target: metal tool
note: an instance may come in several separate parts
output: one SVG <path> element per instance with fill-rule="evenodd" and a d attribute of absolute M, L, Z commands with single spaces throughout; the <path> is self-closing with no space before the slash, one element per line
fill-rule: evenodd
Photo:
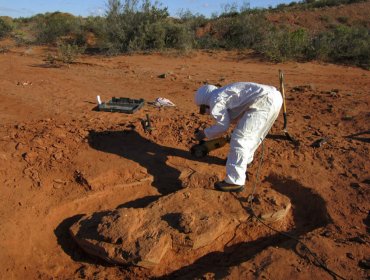
<path fill-rule="evenodd" d="M 295 144 L 299 145 L 299 142 L 294 138 L 290 135 L 287 129 L 287 119 L 286 100 L 285 95 L 284 80 L 284 76 L 282 70 L 279 70 L 279 71 L 280 91 L 282 95 L 283 99 L 283 116 L 284 120 L 283 131 L 288 140 L 292 141 Z"/>
<path fill-rule="evenodd" d="M 210 152 L 226 145 L 226 143 L 230 142 L 230 136 L 225 136 L 227 137 L 222 137 L 206 141 L 203 140 L 199 142 L 200 143 L 193 146 L 192 146 L 190 150 L 191 154 L 195 156 L 196 158 L 200 158 L 204 157 Z"/>
<path fill-rule="evenodd" d="M 155 128 L 151 126 L 151 120 L 150 122 L 149 114 L 146 114 L 146 119 L 142 119 L 141 122 L 142 125 L 145 132 L 150 132 L 155 129 Z"/>

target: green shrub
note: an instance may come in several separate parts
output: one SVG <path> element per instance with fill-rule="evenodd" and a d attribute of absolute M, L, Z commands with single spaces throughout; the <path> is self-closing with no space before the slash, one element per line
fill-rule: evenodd
<path fill-rule="evenodd" d="M 279 29 L 273 26 L 264 37 L 260 45 L 259 45 L 254 49 L 260 52 L 264 55 L 269 59 L 273 61 L 281 62 L 282 61 L 296 59 L 294 60 L 306 59 L 308 50 L 310 45 L 310 39 L 309 35 L 307 31 L 303 29 L 299 29 L 294 31 L 290 31 L 286 29 Z"/>
<path fill-rule="evenodd" d="M 334 31 L 333 36 L 331 52 L 330 56 L 334 58 L 339 60 L 356 59 L 361 57 L 365 50 L 369 50 L 370 42 L 369 30 L 362 28 L 352 28 L 344 26 L 338 26 Z"/>
<path fill-rule="evenodd" d="M 331 43 L 333 39 L 333 34 L 331 33 L 325 32 L 315 36 L 312 38 L 308 55 L 310 59 L 317 59 L 325 61 L 328 61 L 329 59 L 330 54 L 331 50 Z"/>
<path fill-rule="evenodd" d="M 90 32 L 94 35 L 96 40 L 95 45 L 95 47 L 102 49 L 106 49 L 109 44 L 108 30 L 107 21 L 105 17 L 99 17 L 101 16 L 97 17 L 90 17 L 86 18 L 83 25 L 83 29 L 84 35 L 88 34 Z M 90 43 L 85 40 L 85 44 L 89 44 Z"/>
<path fill-rule="evenodd" d="M 222 46 L 222 42 L 217 38 L 216 37 L 209 34 L 208 34 L 196 39 L 195 46 L 200 49 L 218 49 L 224 47 L 224 42 Z"/>
<path fill-rule="evenodd" d="M 256 13 L 252 14 L 248 13 L 244 13 L 234 19 L 232 19 L 228 22 L 226 22 L 228 31 L 222 36 L 226 43 L 226 47 L 231 48 L 245 49 L 246 48 L 253 48 L 260 44 L 269 28 L 270 24 L 262 13 Z"/>
<path fill-rule="evenodd" d="M 370 67 L 370 30 L 364 27 L 356 27 L 338 26 L 332 31 L 319 34 L 315 39 L 313 45 L 313 49 L 317 58 L 329 60 L 333 62 L 350 63 L 366 67 Z"/>
<path fill-rule="evenodd" d="M 189 26 L 184 24 L 167 21 L 165 28 L 166 33 L 165 34 L 165 47 L 168 48 L 174 48 L 180 50 L 190 50 L 194 45 L 194 35 Z"/>
<path fill-rule="evenodd" d="M 145 0 L 141 1 L 137 0 L 125 0 L 123 4 L 118 0 L 110 0 L 108 5 L 107 24 L 107 36 L 111 51 L 118 52 L 125 52 L 145 50 L 153 48 L 153 46 L 163 46 L 163 42 L 165 35 L 164 27 L 160 23 L 165 20 L 168 16 L 167 8 L 162 9 L 158 7 L 157 3 L 152 5 L 149 0 Z"/>
<path fill-rule="evenodd" d="M 12 28 L 11 24 L 2 18 L 0 18 L 0 38 L 2 38 L 10 34 L 12 30 Z"/>
<path fill-rule="evenodd" d="M 368 0 L 305 0 L 304 3 L 306 3 L 309 7 L 318 8 L 334 6 L 337 6 L 343 4 L 351 4 L 361 2 L 365 2 Z"/>
<path fill-rule="evenodd" d="M 330 17 L 327 15 L 319 15 L 319 19 L 322 21 L 327 23 L 330 22 Z"/>
<path fill-rule="evenodd" d="M 70 64 L 74 62 L 77 58 L 84 50 L 85 49 L 78 46 L 79 45 L 63 44 L 59 44 L 58 47 L 58 54 L 57 59 L 62 62 L 65 63 Z"/>
<path fill-rule="evenodd" d="M 48 13 L 42 16 L 36 17 L 36 32 L 37 42 L 42 43 L 56 43 L 59 38 L 65 36 L 69 36 L 72 38 L 77 34 L 81 33 L 81 19 L 65 13 L 56 12 L 50 14 Z"/>
<path fill-rule="evenodd" d="M 202 15 L 198 14 L 193 14 L 189 10 L 185 11 L 179 12 L 180 20 L 176 22 L 177 27 L 181 33 L 180 38 L 176 40 L 184 43 L 180 49 L 184 49 L 184 45 L 186 49 L 195 47 L 199 47 L 203 44 L 201 42 L 207 41 L 206 37 L 212 37 L 207 34 L 200 38 L 196 38 L 196 34 L 198 30 L 204 28 L 211 20 L 207 19 Z M 204 43 L 204 48 L 207 48 L 208 44 Z M 174 32 L 169 31 L 169 35 Z M 170 37 L 174 37 L 175 33 Z"/>
<path fill-rule="evenodd" d="M 341 16 L 337 18 L 338 22 L 339 22 L 343 24 L 347 24 L 349 19 L 347 16 Z"/>
<path fill-rule="evenodd" d="M 128 52 L 135 51 L 151 50 L 155 49 L 162 50 L 165 46 L 165 36 L 166 32 L 165 28 L 161 22 L 156 23 L 148 24 L 143 23 L 136 27 L 135 33 L 128 42 L 127 49 Z"/>

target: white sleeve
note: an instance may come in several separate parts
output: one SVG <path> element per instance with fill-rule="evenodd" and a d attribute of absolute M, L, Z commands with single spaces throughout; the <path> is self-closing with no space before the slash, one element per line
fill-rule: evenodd
<path fill-rule="evenodd" d="M 209 139 L 211 139 L 216 138 L 220 136 L 228 130 L 230 123 L 230 119 L 228 111 L 224 102 L 218 102 L 212 109 L 211 114 L 216 121 L 217 122 L 213 126 L 209 127 L 204 130 L 205 136 Z"/>

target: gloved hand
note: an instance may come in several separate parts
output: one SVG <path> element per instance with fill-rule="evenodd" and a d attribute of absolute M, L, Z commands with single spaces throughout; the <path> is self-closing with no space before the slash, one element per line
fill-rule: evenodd
<path fill-rule="evenodd" d="M 200 141 L 206 138 L 206 136 L 203 130 L 200 130 L 196 132 L 195 135 L 196 140 Z"/>

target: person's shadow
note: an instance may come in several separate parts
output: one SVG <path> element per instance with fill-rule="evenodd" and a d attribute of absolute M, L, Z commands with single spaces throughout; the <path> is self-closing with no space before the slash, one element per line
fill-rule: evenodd
<path fill-rule="evenodd" d="M 147 169 L 148 173 L 154 177 L 153 186 L 157 188 L 160 194 L 165 195 L 176 191 L 182 188 L 181 182 L 179 178 L 181 172 L 167 164 L 168 156 L 174 156 L 189 160 L 195 160 L 210 163 L 223 165 L 225 164 L 224 160 L 216 157 L 210 156 L 200 159 L 198 159 L 191 155 L 190 151 L 186 151 L 180 149 L 162 146 L 142 137 L 139 133 L 134 130 L 124 130 L 122 131 L 106 131 L 102 132 L 92 131 L 89 132 L 88 141 L 90 146 L 95 149 L 101 151 L 118 155 L 122 157 L 136 162 Z"/>

